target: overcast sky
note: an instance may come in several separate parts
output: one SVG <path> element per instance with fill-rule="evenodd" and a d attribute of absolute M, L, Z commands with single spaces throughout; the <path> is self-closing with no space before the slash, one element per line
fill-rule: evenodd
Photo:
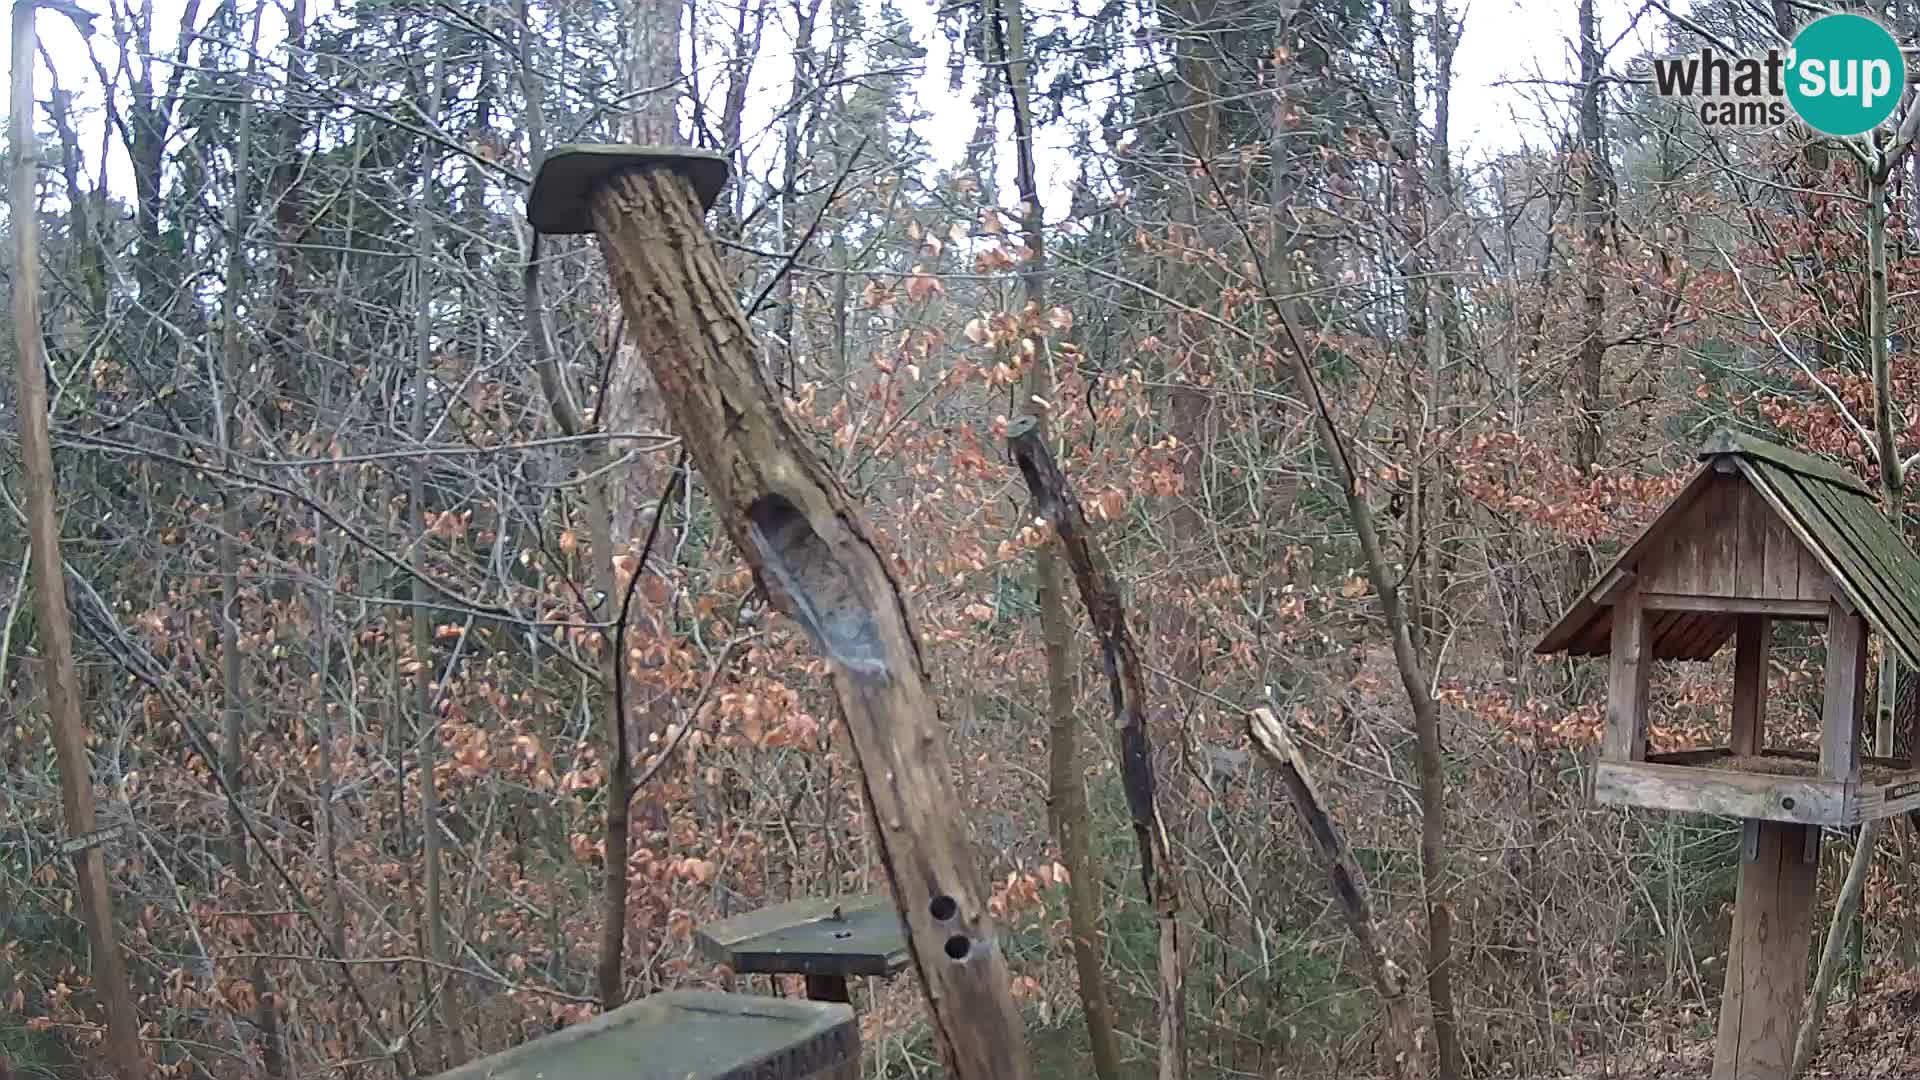
<path fill-rule="evenodd" d="M 1457 0 L 1456 12 L 1466 25 L 1455 62 L 1451 140 L 1458 160 L 1466 164 L 1527 142 L 1538 145 L 1551 140 L 1567 123 L 1566 86 L 1578 68 L 1574 44 L 1575 0 Z M 902 0 L 930 53 L 920 89 L 920 105 L 931 115 L 926 134 L 942 158 L 956 157 L 976 127 L 970 100 L 947 89 L 947 41 L 933 29 L 930 2 Z M 79 36 L 64 17 L 44 10 L 39 17 L 41 40 L 59 68 L 62 87 L 80 92 L 83 107 L 99 101 L 99 86 Z M 786 59 L 792 44 L 770 25 L 755 69 L 757 111 L 767 117 L 785 97 L 791 69 Z M 1603 37 L 1610 42 L 1629 29 L 1630 0 L 1599 0 Z M 180 0 L 156 0 L 156 46 L 173 41 Z M 1663 16 L 1647 16 L 1616 56 L 1623 59 L 1645 48 Z M 1045 170 L 1057 182 L 1044 194 L 1050 217 L 1064 211 L 1061 181 L 1070 177 L 1067 169 Z M 128 187 L 125 158 L 117 143 L 107 167 L 117 190 Z M 93 133 L 82 137 L 89 174 L 97 173 L 100 141 L 96 118 Z M 111 70 L 113 48 L 103 20 L 93 44 Z M 35 89 L 44 102 L 49 84 L 42 65 Z M 1055 145 L 1041 150 L 1061 154 L 1067 134 L 1055 131 Z M 270 16 L 265 38 L 279 39 L 278 22 Z M 104 10 L 103 0 L 79 0 L 85 7 Z M 10 25 L 0 19 L 0 40 L 10 35 Z"/>

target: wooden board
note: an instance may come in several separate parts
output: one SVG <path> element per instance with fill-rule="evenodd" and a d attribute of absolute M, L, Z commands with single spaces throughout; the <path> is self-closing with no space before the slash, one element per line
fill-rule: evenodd
<path fill-rule="evenodd" d="M 1765 747 L 1765 713 L 1768 684 L 1768 657 L 1771 635 L 1771 622 L 1764 616 L 1745 615 L 1738 618 L 1735 662 L 1731 749 L 1738 754 L 1757 754 Z"/>
<path fill-rule="evenodd" d="M 1864 706 L 1867 651 L 1866 621 L 1861 615 L 1845 613 L 1836 602 L 1829 615 L 1826 639 L 1827 653 L 1821 737 L 1821 770 L 1825 777 L 1850 781 L 1859 779 L 1860 724 Z"/>
<path fill-rule="evenodd" d="M 1722 771 L 1695 766 L 1632 761 L 1602 760 L 1595 768 L 1595 799 L 1602 803 L 1741 818 L 1836 826 L 1847 824 L 1850 791 L 1844 781 Z"/>
<path fill-rule="evenodd" d="M 1645 756 L 1649 679 L 1652 660 L 1647 647 L 1649 625 L 1641 609 L 1637 592 L 1630 589 L 1615 603 L 1610 657 L 1609 693 L 1603 756 L 1612 761 L 1637 760 Z"/>
<path fill-rule="evenodd" d="M 655 994 L 504 1052 L 441 1074 L 436 1080 L 798 1080 L 859 1080 L 860 1054 L 858 1024 L 849 1006 L 748 995 L 692 991 Z"/>
<path fill-rule="evenodd" d="M 1788 1080 L 1794 1040 L 1804 1003 L 1818 861 L 1807 857 L 1807 846 L 1818 843 L 1818 828 L 1770 821 L 1755 822 L 1758 833 L 1756 858 L 1743 861 L 1738 886 L 1712 1080 Z"/>
<path fill-rule="evenodd" d="M 878 895 L 833 899 L 805 899 L 769 907 L 696 929 L 693 935 L 703 954 L 741 974 L 792 974 L 848 976 L 890 976 L 908 965 L 910 958 L 898 911 L 889 897 Z"/>

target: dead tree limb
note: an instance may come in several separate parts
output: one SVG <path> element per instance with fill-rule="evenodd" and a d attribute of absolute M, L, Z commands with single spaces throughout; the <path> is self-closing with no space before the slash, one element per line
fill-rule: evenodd
<path fill-rule="evenodd" d="M 1119 589 L 1103 552 L 1092 540 L 1083 509 L 1041 436 L 1042 426 L 1030 413 L 1011 420 L 1006 431 L 1009 449 L 1041 514 L 1054 528 L 1102 648 L 1113 712 L 1119 729 L 1123 785 L 1140 854 L 1143 887 L 1157 914 L 1160 938 L 1161 1079 L 1168 1080 L 1186 1076 L 1184 993 L 1184 968 L 1181 956 L 1177 871 L 1169 838 L 1156 806 L 1151 740 L 1145 722 L 1145 677 L 1140 652 L 1129 627 Z"/>
<path fill-rule="evenodd" d="M 1409 977 L 1388 955 L 1374 923 L 1362 872 L 1352 858 L 1344 838 L 1317 791 L 1301 754 L 1276 716 L 1266 708 L 1257 708 L 1248 716 L 1248 729 L 1257 752 L 1278 774 L 1300 817 L 1301 826 L 1328 878 L 1332 893 L 1363 955 L 1378 994 L 1387 1030 L 1389 1074 L 1400 1078 L 1425 1075 L 1425 1060 L 1418 1046 L 1418 1020 L 1408 995 Z"/>
<path fill-rule="evenodd" d="M 713 155 L 626 147 L 577 147 L 560 149 L 544 160 L 529 202 L 529 217 L 546 232 L 595 231 L 633 336 L 723 525 L 776 608 L 799 624 L 830 665 L 874 821 L 880 859 L 890 879 L 948 1075 L 965 1080 L 1023 1080 L 1027 1068 L 1021 1022 L 1011 996 L 1006 960 L 960 810 L 941 723 L 906 604 L 860 510 L 806 447 L 786 419 L 763 377 L 752 332 L 701 218 L 727 177 L 725 161 Z"/>

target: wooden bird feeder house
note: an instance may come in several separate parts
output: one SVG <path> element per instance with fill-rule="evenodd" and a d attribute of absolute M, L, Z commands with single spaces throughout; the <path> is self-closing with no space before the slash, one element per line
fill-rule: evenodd
<path fill-rule="evenodd" d="M 1594 797 L 1602 803 L 1734 817 L 1743 820 L 1743 849 L 1714 1080 L 1786 1080 L 1805 989 L 1820 828 L 1853 825 L 1920 807 L 1920 772 L 1890 759 L 1864 757 L 1860 749 L 1869 632 L 1878 632 L 1905 664 L 1920 666 L 1920 562 L 1885 517 L 1867 485 L 1828 462 L 1748 437 L 1721 431 L 1701 451 L 1703 466 L 1665 510 L 1538 643 L 1536 653 L 1608 657 L 1610 688 Z M 1734 641 L 1734 683 L 1727 745 L 1648 753 L 1650 667 L 1659 660 L 1707 660 Z M 1827 655 L 1818 753 L 1772 748 L 1766 738 L 1768 651 L 1774 622 L 1823 623 Z"/>

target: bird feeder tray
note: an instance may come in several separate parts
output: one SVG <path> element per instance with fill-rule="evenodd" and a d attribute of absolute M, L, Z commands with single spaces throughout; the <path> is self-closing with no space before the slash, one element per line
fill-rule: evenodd
<path fill-rule="evenodd" d="M 844 1005 L 704 991 L 677 991 L 652 995 L 502 1053 L 441 1074 L 436 1080 L 795 1080 L 858 1080 L 860 1060 L 858 1025 L 852 1010 Z"/>
<path fill-rule="evenodd" d="M 796 974 L 808 977 L 809 997 L 845 1001 L 845 979 L 851 976 L 892 976 L 910 963 L 904 927 L 890 897 L 875 895 L 837 899 L 803 899 L 758 910 L 695 930 L 695 939 L 703 954 L 740 974 Z"/>
<path fill-rule="evenodd" d="M 556 147 L 543 158 L 536 171 L 527 205 L 528 220 L 539 233 L 560 235 L 592 233 L 594 229 L 590 207 L 594 189 L 624 170 L 666 168 L 688 177 L 704 211 L 712 208 L 730 175 L 729 161 L 723 155 L 689 148 L 608 144 L 569 144 Z"/>

